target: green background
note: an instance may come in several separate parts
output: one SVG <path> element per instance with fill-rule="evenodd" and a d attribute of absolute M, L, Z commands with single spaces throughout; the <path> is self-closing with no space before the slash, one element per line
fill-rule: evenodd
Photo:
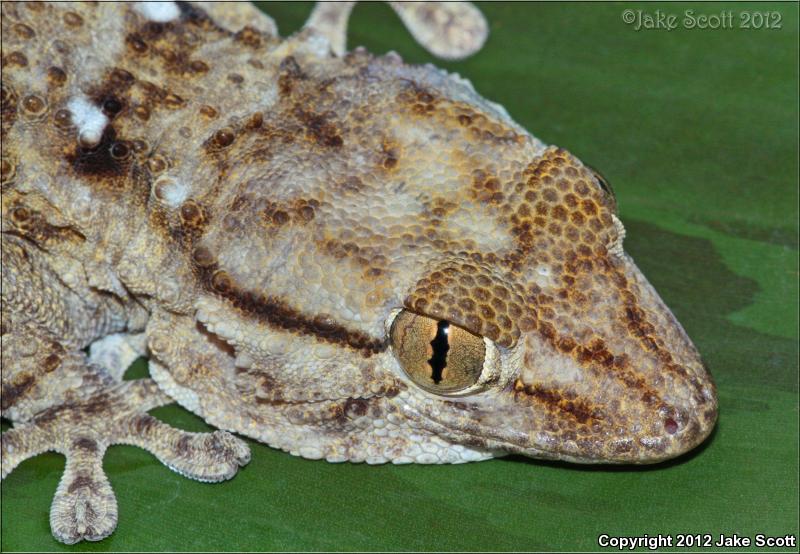
<path fill-rule="evenodd" d="M 485 49 L 466 62 L 437 62 L 418 46 L 385 4 L 358 5 L 353 15 L 348 45 L 363 45 L 376 54 L 396 49 L 408 63 L 433 62 L 469 78 L 481 94 L 505 106 L 513 118 L 545 142 L 563 146 L 602 172 L 614 186 L 628 234 L 625 246 L 686 328 L 713 372 L 720 393 L 720 420 L 714 434 L 701 448 L 677 460 L 651 467 L 589 467 L 511 458 L 459 466 L 371 466 L 306 461 L 252 442 L 252 462 L 231 481 L 215 486 L 189 481 L 165 469 L 150 454 L 132 447 L 112 447 L 104 462 L 119 503 L 119 528 L 108 540 L 65 547 L 51 538 L 47 513 L 64 464 L 62 456 L 49 453 L 23 463 L 2 485 L 2 550 L 430 550 L 596 550 L 599 533 L 630 536 L 661 533 L 798 534 L 798 53 L 798 4 L 500 4 L 480 5 L 492 27 Z M 634 30 L 620 17 L 625 9 L 682 14 L 686 8 L 701 13 L 733 12 L 735 25 L 742 11 L 779 11 L 782 15 L 782 30 Z M 312 8 L 307 4 L 265 6 L 285 36 L 299 27 Z M 209 429 L 200 419 L 172 405 L 152 412 L 161 419 L 190 430 Z M 143 375 L 145 365 L 139 361 L 131 373 Z"/>

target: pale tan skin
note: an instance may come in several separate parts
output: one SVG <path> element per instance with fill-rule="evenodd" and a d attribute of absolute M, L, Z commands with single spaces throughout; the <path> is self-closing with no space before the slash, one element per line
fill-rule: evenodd
<path fill-rule="evenodd" d="M 114 4 L 2 5 L 3 74 L 2 231 L 2 411 L 15 427 L 1 436 L 3 477 L 22 461 L 48 449 L 66 454 L 67 466 L 51 510 L 52 533 L 59 541 L 100 540 L 117 526 L 116 500 L 101 466 L 106 447 L 122 443 L 145 447 L 173 470 L 205 482 L 229 479 L 249 460 L 249 449 L 232 431 L 304 457 L 370 463 L 459 463 L 512 453 L 584 463 L 652 463 L 679 455 L 701 443 L 715 425 L 717 401 L 714 384 L 681 326 L 623 250 L 624 228 L 615 213 L 615 200 L 601 178 L 564 150 L 546 146 L 512 121 L 502 108 L 480 97 L 466 80 L 431 67 L 406 66 L 395 54 L 377 58 L 359 49 L 345 54 L 348 6 L 318 6 L 304 31 L 283 41 L 268 18 L 247 4 L 148 7 Z M 488 26 L 475 8 L 449 4 L 425 9 L 394 3 L 416 38 L 440 56 L 460 57 L 478 49 Z M 174 400 L 222 430 L 209 434 L 186 433 L 154 420 L 146 411 Z M 121 382 L 126 366 L 139 355 L 148 355 L 152 379 Z M 454 331 L 434 344 L 441 322 Z"/>

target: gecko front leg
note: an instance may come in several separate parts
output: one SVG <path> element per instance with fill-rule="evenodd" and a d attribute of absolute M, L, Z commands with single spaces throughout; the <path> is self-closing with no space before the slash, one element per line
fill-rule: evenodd
<path fill-rule="evenodd" d="M 104 337 L 92 343 L 89 348 L 89 361 L 105 369 L 117 381 L 121 380 L 124 373 L 136 359 L 146 355 L 146 345 L 147 339 L 144 333 L 115 333 Z"/>
<path fill-rule="evenodd" d="M 51 507 L 50 523 L 53 534 L 59 541 L 70 544 L 83 540 L 100 540 L 113 532 L 117 522 L 117 504 L 112 488 L 102 469 L 102 460 L 107 448 L 115 444 L 131 444 L 147 449 L 169 467 L 187 477 L 208 482 L 222 481 L 231 478 L 239 467 L 249 462 L 249 450 L 245 443 L 226 432 L 190 433 L 175 429 L 149 415 L 146 411 L 173 402 L 151 379 L 119 381 L 105 369 L 89 360 L 80 347 L 94 338 L 87 331 L 124 331 L 123 324 L 89 325 L 80 319 L 88 314 L 113 322 L 107 301 L 80 297 L 67 288 L 48 267 L 45 254 L 23 241 L 4 236 L 2 285 L 3 335 L 2 414 L 13 421 L 14 427 L 1 435 L 2 477 L 7 476 L 21 461 L 46 451 L 56 451 L 66 456 L 66 466 Z"/>

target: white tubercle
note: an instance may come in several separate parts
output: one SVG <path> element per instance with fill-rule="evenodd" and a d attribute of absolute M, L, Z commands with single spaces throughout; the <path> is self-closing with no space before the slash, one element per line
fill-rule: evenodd
<path fill-rule="evenodd" d="M 172 1 L 154 1 L 152 2 L 136 2 L 135 9 L 142 15 L 149 20 L 157 22 L 167 22 L 179 17 L 180 11 L 176 3 Z"/>
<path fill-rule="evenodd" d="M 184 184 L 171 177 L 165 176 L 161 176 L 155 183 L 156 190 L 158 190 L 160 196 L 165 203 L 172 208 L 176 208 L 182 204 L 189 196 L 189 188 Z"/>
<path fill-rule="evenodd" d="M 70 100 L 67 106 L 72 115 L 72 121 L 78 130 L 78 135 L 81 141 L 90 144 L 95 144 L 100 141 L 104 130 L 108 123 L 108 119 L 99 108 L 83 96 L 79 96 Z"/>
<path fill-rule="evenodd" d="M 612 214 L 612 219 L 614 227 L 616 231 L 616 235 L 612 243 L 607 248 L 610 253 L 620 258 L 624 257 L 623 242 L 626 235 L 626 231 L 624 226 L 620 220 L 616 215 Z"/>

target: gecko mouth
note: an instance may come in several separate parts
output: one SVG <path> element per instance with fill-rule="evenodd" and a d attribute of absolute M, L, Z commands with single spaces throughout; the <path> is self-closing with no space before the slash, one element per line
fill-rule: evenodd
<path fill-rule="evenodd" d="M 513 401 L 498 405 L 497 396 L 482 402 L 469 404 L 467 409 L 473 414 L 473 422 L 463 428 L 453 429 L 451 420 L 441 411 L 423 413 L 424 419 L 433 424 L 437 433 L 446 428 L 453 441 L 482 449 L 523 455 L 528 457 L 588 464 L 652 464 L 675 458 L 695 448 L 709 436 L 714 427 L 717 416 L 717 400 L 714 384 L 710 379 L 702 394 L 703 402 L 691 408 L 662 408 L 651 413 L 649 418 L 630 422 L 621 427 L 620 419 L 611 414 L 608 405 L 594 409 L 590 414 L 576 397 L 564 405 L 564 415 L 557 420 L 549 419 L 540 407 L 546 391 L 521 396 L 519 391 L 512 395 Z M 579 425 L 571 425 L 575 420 L 581 420 Z"/>

